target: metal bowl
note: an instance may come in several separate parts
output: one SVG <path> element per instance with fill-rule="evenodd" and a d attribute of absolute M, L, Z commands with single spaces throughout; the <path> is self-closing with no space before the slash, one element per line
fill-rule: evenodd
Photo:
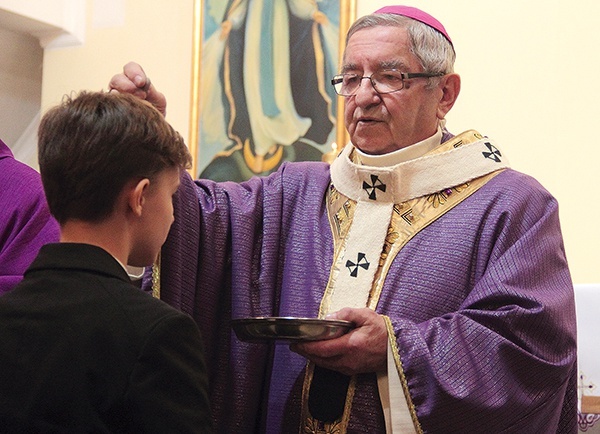
<path fill-rule="evenodd" d="M 239 340 L 252 342 L 261 341 L 283 340 L 284 341 L 312 341 L 330 339 L 339 337 L 351 330 L 355 326 L 352 322 L 341 320 L 332 320 L 313 318 L 279 317 L 253 317 L 253 318 L 232 319 L 231 324 Z"/>

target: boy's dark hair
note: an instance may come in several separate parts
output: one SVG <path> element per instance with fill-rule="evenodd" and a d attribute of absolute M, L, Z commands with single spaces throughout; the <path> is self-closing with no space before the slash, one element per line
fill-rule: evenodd
<path fill-rule="evenodd" d="M 117 198 L 126 184 L 131 180 L 147 178 L 151 179 L 161 171 L 170 167 L 190 168 L 191 157 L 182 137 L 173 129 L 159 112 L 148 103 L 130 95 L 113 92 L 82 92 L 75 97 L 65 96 L 62 103 L 48 111 L 41 120 L 38 135 L 39 141 L 38 148 L 40 171 L 50 211 L 60 224 L 72 219 L 95 222 L 101 221 L 112 212 Z"/>

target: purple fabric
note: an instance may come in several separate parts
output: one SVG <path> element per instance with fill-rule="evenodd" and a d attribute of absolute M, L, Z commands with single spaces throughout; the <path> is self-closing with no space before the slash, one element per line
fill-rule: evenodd
<path fill-rule="evenodd" d="M 9 148 L 0 139 L 0 295 L 12 289 L 22 278 L 23 273 L 37 255 L 42 245 L 59 240 L 59 226 L 49 213 L 39 174 L 33 169 L 14 159 L 13 155 Z"/>
<path fill-rule="evenodd" d="M 510 169 L 495 177 L 479 191 L 417 234 L 397 256 L 388 274 L 377 310 L 391 318 L 412 398 L 424 432 L 552 432 L 571 433 L 576 431 L 576 341 L 573 291 L 562 242 L 556 200 L 533 179 Z M 196 318 L 205 339 L 211 383 L 211 402 L 218 432 L 298 433 L 300 418 L 300 402 L 305 360 L 284 346 L 239 342 L 230 330 L 230 318 L 278 315 L 316 317 L 333 256 L 333 242 L 324 199 L 329 185 L 329 168 L 322 163 L 291 163 L 267 178 L 256 178 L 242 184 L 184 180 L 176 201 L 176 219 L 162 254 L 162 298 Z M 385 432 L 374 374 L 359 376 L 348 432 Z"/>
<path fill-rule="evenodd" d="M 374 12 L 374 14 L 392 14 L 404 16 L 421 22 L 436 30 L 440 33 L 453 45 L 452 41 L 443 24 L 434 17 L 423 11 L 417 8 L 399 5 L 394 5 L 392 6 L 386 6 L 381 8 Z"/>

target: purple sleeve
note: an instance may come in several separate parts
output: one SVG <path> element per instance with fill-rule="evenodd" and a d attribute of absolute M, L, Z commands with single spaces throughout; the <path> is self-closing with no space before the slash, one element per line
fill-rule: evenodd
<path fill-rule="evenodd" d="M 432 311 L 436 304 L 445 306 L 437 313 L 423 320 L 391 315 L 405 375 L 418 418 L 427 432 L 567 432 L 575 431 L 576 403 L 576 334 L 573 290 L 562 239 L 556 200 L 533 179 L 508 170 L 491 181 L 478 192 L 441 218 L 414 241 L 422 248 L 408 260 L 418 263 L 421 281 L 412 288 L 412 304 L 417 311 Z M 420 278 L 417 273 L 404 276 L 407 280 Z"/>
<path fill-rule="evenodd" d="M 22 278 L 24 272 L 36 256 L 41 246 L 47 243 L 59 241 L 59 226 L 49 213 L 39 174 L 27 166 L 15 160 L 10 155 L 0 159 L 0 294 L 7 292 L 15 286 Z"/>
<path fill-rule="evenodd" d="M 329 226 L 326 211 L 320 210 L 328 184 L 328 166 L 324 164 L 293 163 L 283 165 L 276 173 L 264 178 L 255 178 L 243 183 L 224 182 L 219 184 L 208 180 L 192 181 L 188 174 L 183 175 L 180 188 L 174 200 L 175 220 L 161 254 L 161 299 L 191 315 L 200 327 L 206 352 L 207 367 L 210 377 L 213 416 L 224 432 L 235 432 L 241 426 L 252 426 L 264 403 L 262 392 L 266 386 L 270 349 L 267 345 L 249 345 L 239 341 L 233 336 L 230 324 L 232 318 L 275 315 L 285 302 L 281 300 L 280 288 L 286 285 L 286 275 L 293 275 L 286 267 L 290 268 L 289 250 L 299 247 L 289 239 L 301 232 L 313 247 L 312 237 L 320 237 L 319 231 L 309 231 L 317 222 Z M 328 262 L 318 274 L 321 280 L 326 279 L 331 259 L 330 255 L 322 260 Z M 297 211 L 306 208 L 322 211 L 319 220 L 313 215 Z M 148 287 L 149 281 L 146 275 L 144 286 Z M 324 243 L 326 248 L 331 248 L 330 243 Z"/>

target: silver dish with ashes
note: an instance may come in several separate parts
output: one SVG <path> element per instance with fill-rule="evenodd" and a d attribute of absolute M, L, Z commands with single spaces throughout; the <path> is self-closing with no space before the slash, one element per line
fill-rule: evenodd
<path fill-rule="evenodd" d="M 231 324 L 238 338 L 242 341 L 257 341 L 272 340 L 295 341 L 311 341 L 331 339 L 339 337 L 348 332 L 355 326 L 351 321 L 311 318 L 283 317 L 251 317 L 253 318 L 232 319 Z"/>

